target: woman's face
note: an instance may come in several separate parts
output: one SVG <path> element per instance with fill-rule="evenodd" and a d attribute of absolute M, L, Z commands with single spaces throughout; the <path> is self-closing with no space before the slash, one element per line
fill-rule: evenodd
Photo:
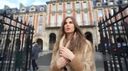
<path fill-rule="evenodd" d="M 71 18 L 67 18 L 64 25 L 64 31 L 67 33 L 73 33 L 75 29 L 74 25 Z"/>

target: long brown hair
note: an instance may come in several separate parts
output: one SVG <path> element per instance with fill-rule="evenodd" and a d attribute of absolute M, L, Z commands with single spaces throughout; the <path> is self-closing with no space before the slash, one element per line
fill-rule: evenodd
<path fill-rule="evenodd" d="M 62 22 L 61 27 L 59 32 L 59 36 L 58 37 L 60 38 L 58 38 L 53 51 L 55 52 L 59 49 L 59 45 L 60 39 L 64 36 L 62 35 L 66 34 L 64 30 L 64 26 L 66 21 L 68 18 L 72 19 L 73 25 L 74 23 L 74 28 L 75 28 L 74 32 L 76 35 L 76 37 L 71 39 L 70 45 L 69 46 L 70 50 L 74 51 L 78 50 L 76 51 L 81 50 L 83 44 L 84 46 L 85 42 L 85 38 L 83 34 L 80 30 L 80 28 L 77 23 L 76 19 L 71 16 L 67 16 Z"/>

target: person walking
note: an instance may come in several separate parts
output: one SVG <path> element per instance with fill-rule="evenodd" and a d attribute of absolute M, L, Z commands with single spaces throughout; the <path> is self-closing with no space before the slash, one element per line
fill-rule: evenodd
<path fill-rule="evenodd" d="M 40 51 L 41 53 L 41 47 L 38 43 L 34 43 L 32 47 L 32 63 L 33 71 L 37 70 L 38 68 L 37 61 L 39 53 Z"/>
<path fill-rule="evenodd" d="M 76 19 L 70 16 L 67 17 L 63 20 L 61 28 L 59 33 L 60 33 L 57 41 L 53 49 L 52 56 L 52 58 L 50 66 L 50 71 L 96 71 L 95 66 L 94 52 L 94 48 L 93 48 L 91 43 L 86 39 L 80 30 L 80 29 L 76 21 Z"/>

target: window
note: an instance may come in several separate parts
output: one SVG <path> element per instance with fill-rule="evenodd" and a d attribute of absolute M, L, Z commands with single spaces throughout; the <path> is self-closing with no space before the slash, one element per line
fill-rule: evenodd
<path fill-rule="evenodd" d="M 110 10 L 111 15 L 113 15 L 114 14 L 113 9 L 112 7 Z"/>
<path fill-rule="evenodd" d="M 10 14 L 11 9 L 10 11 L 10 9 L 5 11 L 7 12 L 5 13 Z"/>
<path fill-rule="evenodd" d="M 76 9 L 76 11 L 79 15 L 80 13 L 80 9 Z"/>
<path fill-rule="evenodd" d="M 67 14 L 71 14 L 71 10 L 67 10 Z"/>
<path fill-rule="evenodd" d="M 39 18 L 38 22 L 39 20 L 39 24 L 42 24 L 43 22 L 43 16 L 41 15 L 40 14 Z"/>
<path fill-rule="evenodd" d="M 52 8 L 53 6 L 52 11 L 52 15 L 55 15 L 56 9 L 56 5 L 54 3 L 53 5 Z"/>
<path fill-rule="evenodd" d="M 40 15 L 38 21 L 38 33 L 42 32 L 43 19 L 43 17 L 44 16 Z"/>
<path fill-rule="evenodd" d="M 44 7 L 40 7 L 40 11 L 44 11 Z"/>
<path fill-rule="evenodd" d="M 29 18 L 29 22 L 27 22 L 31 25 L 33 25 L 33 17 L 31 15 Z"/>
<path fill-rule="evenodd" d="M 25 9 L 20 10 L 23 11 L 25 11 Z"/>
<path fill-rule="evenodd" d="M 5 21 L 6 23 L 10 23 L 11 20 L 8 18 L 6 18 Z"/>
<path fill-rule="evenodd" d="M 29 11 L 32 12 L 36 10 L 35 7 L 36 6 L 32 6 Z"/>
<path fill-rule="evenodd" d="M 88 15 L 87 13 L 84 13 L 83 22 L 85 25 L 90 25 Z"/>
<path fill-rule="evenodd" d="M 98 7 L 101 6 L 101 3 L 98 2 L 97 5 Z"/>
<path fill-rule="evenodd" d="M 18 20 L 20 23 L 23 18 L 23 16 L 19 16 L 18 19 Z M 19 23 L 17 25 L 19 28 L 21 24 Z"/>
<path fill-rule="evenodd" d="M 86 9 L 85 7 L 84 12 L 87 13 L 88 11 L 87 7 Z"/>
<path fill-rule="evenodd" d="M 61 27 L 59 26 L 61 26 L 62 19 L 63 21 L 63 16 L 62 15 L 58 15 L 57 20 L 57 26 Z"/>
<path fill-rule="evenodd" d="M 76 6 L 76 12 L 80 14 L 81 6 L 79 2 L 77 2 L 75 8 Z"/>
<path fill-rule="evenodd" d="M 72 7 L 71 9 L 71 4 L 69 3 L 68 2 L 66 6 L 67 12 L 68 15 L 72 13 L 72 9 L 71 11 Z"/>
<path fill-rule="evenodd" d="M 82 5 L 85 13 L 89 12 L 88 11 L 88 6 L 86 2 L 84 3 L 82 4 L 84 5 Z"/>
<path fill-rule="evenodd" d="M 58 9 L 58 13 L 61 14 L 62 14 L 63 6 L 61 5 L 63 4 L 59 5 Z"/>
<path fill-rule="evenodd" d="M 105 0 L 103 0 L 103 3 L 107 3 L 107 1 Z"/>
<path fill-rule="evenodd" d="M 22 21 L 21 20 L 23 21 L 23 16 L 19 16 L 18 19 L 18 21 Z"/>
<path fill-rule="evenodd" d="M 71 4 L 69 3 L 67 3 L 67 9 L 72 9 L 71 6 Z"/>
<path fill-rule="evenodd" d="M 34 8 L 31 8 L 31 10 L 34 10 Z"/>
<path fill-rule="evenodd" d="M 16 10 L 12 10 L 12 13 L 16 13 Z"/>
<path fill-rule="evenodd" d="M 102 9 L 99 9 L 98 12 L 98 17 L 102 17 L 103 16 Z"/>
<path fill-rule="evenodd" d="M 42 31 L 42 26 L 38 26 L 38 33 L 41 33 Z"/>
<path fill-rule="evenodd" d="M 25 8 L 21 8 L 20 11 L 21 12 L 25 12 L 27 10 Z"/>

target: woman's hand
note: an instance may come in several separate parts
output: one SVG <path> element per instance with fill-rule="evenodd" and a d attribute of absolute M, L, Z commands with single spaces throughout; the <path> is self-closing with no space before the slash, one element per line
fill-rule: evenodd
<path fill-rule="evenodd" d="M 70 60 L 71 62 L 73 60 L 75 56 L 72 51 L 71 52 L 68 48 L 64 47 L 61 47 L 59 51 L 60 52 L 60 56 Z"/>
<path fill-rule="evenodd" d="M 64 67 L 64 65 L 65 67 L 67 63 L 68 63 L 66 59 L 64 57 L 60 57 L 57 59 L 57 63 L 56 63 L 58 68 L 60 69 Z"/>

